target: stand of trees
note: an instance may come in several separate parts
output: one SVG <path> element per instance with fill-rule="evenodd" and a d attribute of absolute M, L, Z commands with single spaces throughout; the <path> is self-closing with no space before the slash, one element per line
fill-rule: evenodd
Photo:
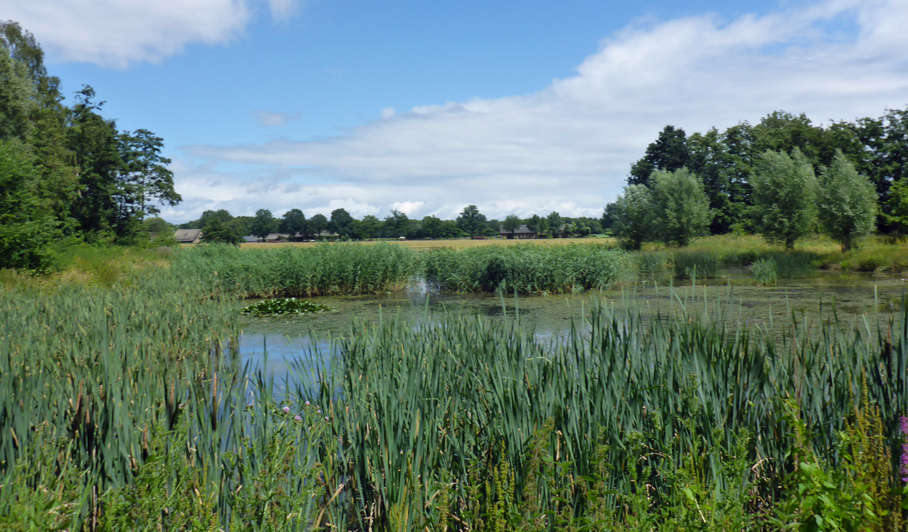
<path fill-rule="evenodd" d="M 873 231 L 886 232 L 908 230 L 908 189 L 903 178 L 908 170 L 908 109 L 887 111 L 880 118 L 864 118 L 851 122 L 834 122 L 826 127 L 813 125 L 807 117 L 776 110 L 754 125 L 743 122 L 720 133 L 716 128 L 687 136 L 683 129 L 666 126 L 641 159 L 631 165 L 624 193 L 604 210 L 602 224 L 632 249 L 649 239 L 684 244 L 688 238 L 702 234 L 757 233 L 791 248 L 799 237 L 822 229 L 849 250 L 857 237 Z M 701 185 L 703 196 L 690 190 L 673 192 L 678 197 L 673 201 L 657 191 L 656 177 L 677 173 L 683 169 Z M 667 224 L 673 228 L 675 211 L 694 201 L 700 211 L 705 197 L 707 226 L 688 222 L 686 231 L 666 239 Z"/>
<path fill-rule="evenodd" d="M 102 117 L 103 101 L 99 102 L 93 89 L 87 85 L 77 92 L 72 107 L 65 107 L 59 79 L 48 74 L 43 63 L 43 52 L 33 36 L 14 22 L 0 22 L 0 268 L 42 269 L 49 265 L 52 246 L 63 240 L 131 243 L 148 237 L 143 222 L 147 215 L 159 212 L 158 204 L 177 204 L 181 199 L 174 189 L 172 173 L 166 168 L 170 160 L 162 156 L 163 140 L 147 130 L 118 131 L 115 121 Z"/>

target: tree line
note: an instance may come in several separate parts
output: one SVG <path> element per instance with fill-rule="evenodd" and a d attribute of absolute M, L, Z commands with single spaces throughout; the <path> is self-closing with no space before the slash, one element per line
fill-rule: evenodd
<path fill-rule="evenodd" d="M 632 164 L 623 194 L 605 208 L 601 224 L 628 247 L 637 250 L 643 241 L 658 240 L 683 246 L 696 235 L 735 233 L 760 234 L 791 249 L 799 237 L 822 230 L 840 242 L 844 249 L 850 249 L 857 237 L 873 232 L 903 232 L 908 226 L 908 182 L 903 178 L 908 171 L 908 110 L 887 110 L 882 117 L 830 123 L 828 127 L 814 126 L 804 114 L 798 116 L 782 111 L 773 112 L 753 126 L 745 121 L 720 133 L 716 128 L 687 136 L 683 130 L 668 124 L 639 161 Z"/>
<path fill-rule="evenodd" d="M 512 233 L 525 224 L 531 232 L 543 237 L 571 237 L 602 233 L 600 219 L 584 217 L 563 217 L 556 211 L 544 217 L 537 215 L 524 219 L 511 214 L 503 220 L 487 219 L 475 205 L 468 205 L 455 220 L 444 220 L 432 215 L 412 220 L 404 213 L 394 209 L 384 220 L 369 214 L 358 220 L 342 208 L 333 210 L 328 218 L 319 212 L 308 218 L 301 209 L 290 209 L 280 217 L 275 217 L 269 209 L 259 209 L 254 216 L 233 216 L 225 209 L 204 211 L 200 218 L 178 225 L 183 229 L 202 229 L 202 241 L 237 244 L 243 242 L 246 235 L 262 239 L 273 233 L 286 234 L 289 240 L 305 241 L 320 238 L 326 234 L 342 240 L 366 240 L 380 238 L 443 239 L 499 235 L 501 230 Z M 158 218 L 154 230 L 162 234 L 171 227 Z"/>
<path fill-rule="evenodd" d="M 102 116 L 103 103 L 89 85 L 76 92 L 72 106 L 65 106 L 59 78 L 48 74 L 43 62 L 44 54 L 34 36 L 12 21 L 0 22 L 0 267 L 39 269 L 47 267 L 54 247 L 62 242 L 109 242 L 132 243 L 148 237 L 142 225 L 147 215 L 159 212 L 158 204 L 177 204 L 182 199 L 174 189 L 172 172 L 166 168 L 170 160 L 161 156 L 164 141 L 149 130 L 119 131 L 115 121 Z"/>

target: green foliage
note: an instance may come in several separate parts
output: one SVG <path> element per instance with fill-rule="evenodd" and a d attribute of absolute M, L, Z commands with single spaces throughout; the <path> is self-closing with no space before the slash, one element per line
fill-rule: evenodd
<path fill-rule="evenodd" d="M 202 228 L 202 234 L 201 238 L 203 242 L 210 243 L 237 245 L 243 242 L 243 228 L 239 222 L 231 217 L 231 219 L 225 220 L 221 217 L 212 216 Z"/>
<path fill-rule="evenodd" d="M 800 151 L 796 148 L 789 157 L 786 153 L 766 151 L 758 159 L 754 174 L 752 178 L 754 203 L 757 229 L 768 241 L 783 243 L 787 249 L 791 250 L 798 239 L 813 232 L 816 215 L 816 203 L 817 183 L 813 169 Z"/>
<path fill-rule="evenodd" d="M 841 243 L 843 253 L 849 251 L 852 247 L 856 238 L 869 234 L 875 227 L 877 208 L 877 196 L 873 186 L 866 177 L 858 174 L 853 166 L 838 149 L 831 166 L 822 170 L 819 181 L 818 208 L 819 221 L 828 235 Z"/>
<path fill-rule="evenodd" d="M 46 269 L 50 264 L 50 253 L 49 246 L 60 234 L 52 214 L 41 201 L 39 194 L 38 176 L 34 166 L 34 159 L 27 146 L 16 140 L 0 140 L 0 268 L 18 268 L 32 270 Z"/>
<path fill-rule="evenodd" d="M 693 237 L 701 235 L 707 228 L 712 217 L 707 196 L 704 191 L 702 182 L 696 175 L 691 174 L 685 167 L 670 173 L 661 171 L 654 172 L 651 178 L 652 186 L 652 199 L 654 222 L 656 232 L 666 244 L 687 245 Z"/>
<path fill-rule="evenodd" d="M 403 288 L 418 273 L 419 265 L 416 253 L 409 249 L 395 245 L 327 244 L 313 247 L 283 247 L 276 249 L 241 249 L 229 246 L 200 246 L 180 253 L 175 259 L 172 269 L 180 275 L 202 276 L 218 286 L 237 291 L 245 297 L 271 297 L 275 296 L 304 297 L 327 295 L 379 293 Z"/>
<path fill-rule="evenodd" d="M 548 246 L 526 245 L 509 246 L 487 246 L 459 251 L 445 249 L 433 250 L 424 257 L 424 271 L 427 282 L 444 290 L 464 293 L 471 292 L 491 292 L 499 290 L 509 293 L 516 291 L 520 293 L 560 293 L 578 290 L 591 290 L 608 288 L 626 273 L 629 267 L 629 260 L 624 253 L 602 246 L 590 245 Z"/>
<path fill-rule="evenodd" d="M 697 279 L 714 278 L 718 276 L 719 270 L 719 258 L 717 254 L 712 252 L 687 250 L 683 251 L 678 251 L 671 254 L 671 259 L 674 270 L 674 277 L 680 279 Z"/>
<path fill-rule="evenodd" d="M 776 261 L 770 258 L 756 260 L 750 267 L 751 272 L 756 279 L 758 284 L 766 286 L 774 284 L 779 276 Z"/>
<path fill-rule="evenodd" d="M 685 133 L 683 129 L 668 125 L 660 133 L 656 141 L 648 146 L 644 157 L 632 165 L 628 181 L 628 185 L 636 185 L 651 186 L 652 175 L 654 171 L 673 172 L 687 166 L 690 160 L 690 156 Z"/>
<path fill-rule="evenodd" d="M 295 298 L 277 298 L 258 302 L 243 308 L 242 313 L 259 317 L 275 315 L 296 314 L 305 314 L 328 311 L 332 310 L 332 307 L 306 300 L 299 300 Z"/>
<path fill-rule="evenodd" d="M 261 239 L 265 238 L 277 228 L 277 222 L 270 211 L 266 209 L 258 209 L 249 229 L 250 234 Z M 207 234 L 207 231 L 203 231 L 203 234 Z"/>
<path fill-rule="evenodd" d="M 619 195 L 615 202 L 609 206 L 608 210 L 613 234 L 621 240 L 623 247 L 632 250 L 639 250 L 643 242 L 650 238 L 653 234 L 653 215 L 652 194 L 649 188 L 643 185 L 636 185 L 632 184 L 625 187 L 624 195 Z"/>
<path fill-rule="evenodd" d="M 458 217 L 456 221 L 459 228 L 463 231 L 469 234 L 472 239 L 477 233 L 483 232 L 482 231 L 487 218 L 479 212 L 478 208 L 474 205 L 468 205 Z"/>
<path fill-rule="evenodd" d="M 521 227 L 522 221 L 518 216 L 511 214 L 513 215 L 508 215 L 501 225 L 502 229 L 507 232 L 512 233 Z"/>

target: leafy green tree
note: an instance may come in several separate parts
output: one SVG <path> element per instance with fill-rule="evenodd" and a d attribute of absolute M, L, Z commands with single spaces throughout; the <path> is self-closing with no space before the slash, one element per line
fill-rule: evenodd
<path fill-rule="evenodd" d="M 153 239 L 157 239 L 171 235 L 173 233 L 175 226 L 158 217 L 147 217 L 142 222 L 142 230 L 146 233 Z"/>
<path fill-rule="evenodd" d="M 651 178 L 656 232 L 666 244 L 676 244 L 680 246 L 686 246 L 692 238 L 706 232 L 712 215 L 709 208 L 709 203 L 701 179 L 687 169 L 683 168 L 672 172 L 655 171 Z"/>
<path fill-rule="evenodd" d="M 421 228 L 424 236 L 435 239 L 439 237 L 442 224 L 442 220 L 433 215 L 429 215 L 424 217 L 421 222 Z"/>
<path fill-rule="evenodd" d="M 95 93 L 91 87 L 85 86 L 77 95 L 70 126 L 68 130 L 68 147 L 73 153 L 79 176 L 79 188 L 80 194 L 73 206 L 73 213 L 83 233 L 96 236 L 108 231 L 116 230 L 118 223 L 125 223 L 127 219 L 121 218 L 117 197 L 120 192 L 118 177 L 124 166 L 119 150 L 118 135 L 114 122 L 105 120 L 98 112 L 105 102 L 94 103 Z"/>
<path fill-rule="evenodd" d="M 30 116 L 35 106 L 35 90 L 28 77 L 28 72 L 26 66 L 9 55 L 9 50 L 5 48 L 0 48 L 0 140 L 16 138 L 17 139 L 25 139 L 32 126 Z M 0 46 L 4 46 L 1 41 Z"/>
<path fill-rule="evenodd" d="M 281 218 L 279 226 L 279 232 L 290 234 L 292 238 L 299 234 L 302 239 L 308 239 L 308 223 L 303 212 L 299 209 L 289 209 Z"/>
<path fill-rule="evenodd" d="M 364 239 L 371 239 L 380 235 L 382 231 L 382 222 L 375 215 L 365 215 L 362 220 L 360 226 L 360 230 Z"/>
<path fill-rule="evenodd" d="M 513 233 L 523 225 L 522 220 L 518 216 L 511 214 L 513 215 L 508 215 L 501 225 L 502 229 L 508 232 L 513 236 Z"/>
<path fill-rule="evenodd" d="M 0 268 L 44 269 L 49 263 L 49 245 L 59 234 L 56 222 L 52 214 L 43 206 L 37 193 L 37 175 L 31 153 L 28 147 L 17 140 L 0 140 Z"/>
<path fill-rule="evenodd" d="M 885 215 L 888 223 L 899 232 L 904 233 L 908 232 L 908 179 L 894 182 L 890 188 L 888 202 L 888 208 L 889 212 Z"/>
<path fill-rule="evenodd" d="M 174 188 L 173 173 L 165 166 L 171 163 L 171 159 L 161 156 L 164 140 L 145 129 L 139 129 L 132 133 L 120 133 L 120 154 L 126 169 L 121 176 L 121 185 L 125 190 L 124 196 L 139 219 L 142 220 L 146 214 L 156 214 L 160 212 L 156 204 L 176 205 L 183 200 Z"/>
<path fill-rule="evenodd" d="M 632 250 L 639 250 L 643 242 L 651 238 L 653 230 L 653 208 L 652 193 L 650 189 L 643 185 L 632 185 L 625 186 L 624 194 L 617 197 L 616 201 L 608 206 L 605 210 L 609 213 L 612 233 L 621 241 L 623 247 Z"/>
<path fill-rule="evenodd" d="M 262 240 L 277 229 L 277 222 L 274 218 L 270 210 L 264 209 L 258 209 L 256 214 L 249 228 L 250 234 Z"/>
<path fill-rule="evenodd" d="M 524 221 L 530 231 L 537 234 L 539 228 L 540 218 L 538 215 L 534 214 L 533 216 L 525 220 Z"/>
<path fill-rule="evenodd" d="M 859 174 L 852 163 L 838 149 L 831 166 L 822 170 L 819 181 L 818 212 L 820 223 L 828 235 L 841 243 L 843 253 L 852 249 L 855 238 L 868 234 L 874 229 L 877 209 L 877 195 L 874 187 L 867 177 Z"/>
<path fill-rule="evenodd" d="M 472 238 L 478 233 L 484 232 L 486 217 L 479 212 L 478 208 L 474 205 L 468 205 L 458 217 L 456 221 L 459 228 L 466 233 Z"/>
<path fill-rule="evenodd" d="M 757 158 L 754 175 L 752 177 L 754 206 L 756 217 L 755 227 L 768 241 L 783 243 L 788 250 L 792 250 L 797 240 L 813 231 L 816 218 L 816 204 L 817 182 L 812 165 L 796 147 L 790 156 L 782 152 L 766 151 Z"/>
<path fill-rule="evenodd" d="M 234 218 L 226 222 L 220 217 L 212 217 L 202 229 L 202 241 L 208 243 L 219 243 L 237 245 L 244 242 L 242 227 Z"/>
<path fill-rule="evenodd" d="M 406 214 L 397 210 L 393 210 L 385 219 L 382 225 L 382 231 L 385 237 L 392 238 L 407 237 L 410 230 L 410 221 Z"/>
<path fill-rule="evenodd" d="M 328 226 L 328 219 L 324 215 L 320 214 L 313 215 L 309 222 L 310 228 L 314 236 L 319 236 Z"/>
<path fill-rule="evenodd" d="M 564 229 L 564 220 L 557 211 L 552 211 L 546 218 L 546 225 L 549 231 L 552 236 L 561 235 Z"/>
<path fill-rule="evenodd" d="M 656 170 L 671 172 L 688 165 L 690 157 L 688 149 L 686 135 L 683 129 L 668 124 L 659 135 L 656 141 L 648 146 L 644 157 L 632 165 L 627 184 L 635 184 L 648 185 L 652 174 Z"/>
<path fill-rule="evenodd" d="M 329 231 L 335 232 L 342 237 L 346 237 L 349 238 L 354 233 L 354 219 L 345 209 L 341 208 L 332 211 L 328 227 Z"/>

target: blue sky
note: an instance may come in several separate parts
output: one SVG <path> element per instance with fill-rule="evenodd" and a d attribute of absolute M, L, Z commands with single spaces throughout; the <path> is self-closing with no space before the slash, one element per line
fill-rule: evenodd
<path fill-rule="evenodd" d="M 164 138 L 183 204 L 163 209 L 162 217 L 176 223 L 197 218 L 203 210 L 225 208 L 237 216 L 266 207 L 278 216 L 290 208 L 301 208 L 309 216 L 342 207 L 358 218 L 401 210 L 416 218 L 431 214 L 453 219 L 467 204 L 476 204 L 489 218 L 558 211 L 563 215 L 597 216 L 620 193 L 629 168 L 667 123 L 692 133 L 758 119 L 777 109 L 806 114 L 817 123 L 881 115 L 885 109 L 908 106 L 908 4 L 905 0 L 869 0 L 693 2 L 416 1 L 316 0 L 40 0 L 0 0 L 0 18 L 15 20 L 34 33 L 46 51 L 49 70 L 60 77 L 67 96 L 89 83 L 106 103 L 103 113 L 125 130 L 148 128 Z"/>

